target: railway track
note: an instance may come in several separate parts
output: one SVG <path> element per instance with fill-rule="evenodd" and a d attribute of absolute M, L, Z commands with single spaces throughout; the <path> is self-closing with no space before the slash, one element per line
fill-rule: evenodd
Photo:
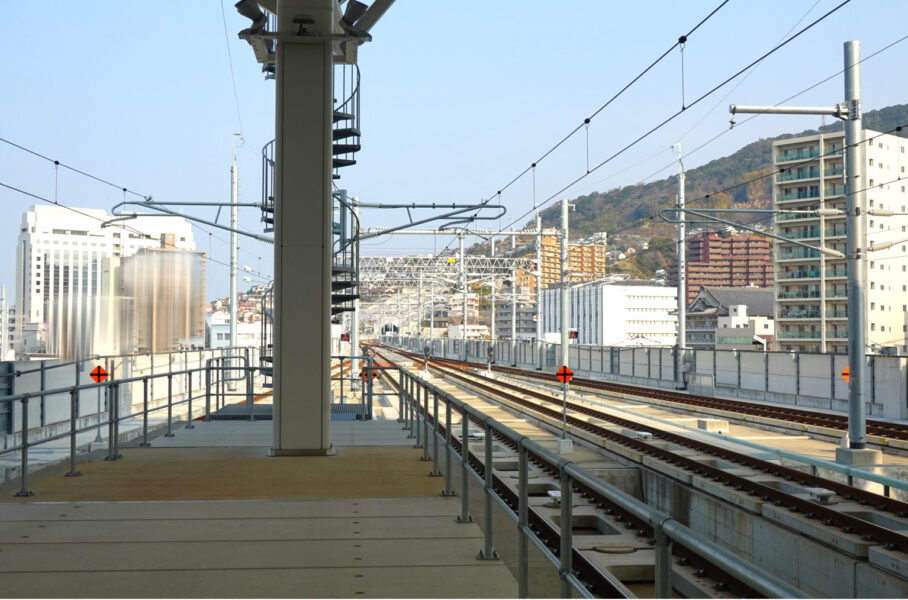
<path fill-rule="evenodd" d="M 687 406 L 726 411 L 827 428 L 844 432 L 848 431 L 848 417 L 844 415 L 827 413 L 778 405 L 769 406 L 752 402 L 691 394 L 686 392 L 658 389 L 611 382 L 607 382 L 575 376 L 571 381 L 571 387 L 597 391 L 630 395 L 667 401 Z M 908 424 L 895 423 L 876 419 L 867 419 L 867 431 L 869 435 L 889 439 L 908 441 Z M 491 371 L 553 383 L 553 374 L 538 371 L 493 365 Z M 447 364 L 459 364 L 478 369 L 484 369 L 488 366 L 484 363 L 443 359 Z"/>
<path fill-rule="evenodd" d="M 676 543 L 671 550 L 680 566 L 689 570 L 696 578 L 711 581 L 715 590 L 722 595 L 727 593 L 742 597 L 761 597 L 752 588 L 728 575 L 697 554 Z M 609 598 L 628 597 L 621 588 L 615 586 L 611 577 L 606 575 L 574 545 L 572 549 L 573 574 L 583 581 L 588 591 L 596 597 Z M 577 484 L 573 491 L 580 496 L 580 500 L 596 508 L 634 532 L 636 536 L 645 540 L 648 545 L 655 546 L 654 531 L 647 523 L 641 522 L 618 506 L 584 486 Z M 531 530 L 556 557 L 560 556 L 561 548 L 560 528 L 530 506 L 528 513 L 528 523 Z M 512 484 L 493 473 L 493 490 L 516 515 L 519 507 L 519 496 Z M 529 462 L 536 468 L 558 480 L 558 466 L 539 456 L 530 453 Z M 468 449 L 468 463 L 481 479 L 486 477 L 486 467 L 484 459 Z M 382 370 L 378 375 L 389 388 L 400 391 L 398 381 L 386 371 Z M 447 432 L 443 421 L 436 419 L 434 414 L 423 414 L 427 422 L 438 428 L 439 434 L 445 436 Z M 517 441 L 495 434 L 494 440 L 516 452 L 518 446 Z M 463 455 L 463 444 L 452 427 L 450 442 L 458 454 Z M 484 424 L 468 414 L 467 419 L 480 429 Z M 387 355 L 381 355 L 390 365 L 393 361 Z M 373 352 L 380 354 L 374 347 Z"/>
<path fill-rule="evenodd" d="M 908 552 L 908 535 L 833 509 L 810 500 L 789 494 L 770 486 L 688 457 L 654 443 L 661 441 L 722 459 L 739 467 L 743 467 L 807 487 L 820 487 L 834 492 L 843 499 L 901 518 L 908 518 L 908 503 L 782 466 L 705 442 L 691 439 L 680 434 L 655 428 L 648 424 L 643 428 L 653 435 L 653 441 L 645 441 L 621 433 L 606 424 L 634 430 L 641 429 L 641 424 L 635 421 L 614 416 L 584 405 L 568 402 L 568 424 L 574 429 L 587 432 L 598 438 L 616 443 L 713 481 L 782 507 L 845 533 L 859 536 L 862 540 L 881 544 L 890 550 Z M 505 399 L 514 404 L 556 421 L 561 420 L 561 399 L 546 393 L 528 389 L 515 384 L 488 378 L 475 370 L 466 375 L 460 362 L 430 360 L 429 366 L 462 384 Z M 414 354 L 394 349 L 398 353 L 411 358 L 422 358 Z"/>

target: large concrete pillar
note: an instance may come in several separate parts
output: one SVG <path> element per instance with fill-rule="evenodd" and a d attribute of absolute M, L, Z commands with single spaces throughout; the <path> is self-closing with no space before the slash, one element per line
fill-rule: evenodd
<path fill-rule="evenodd" d="M 275 239 L 274 407 L 274 455 L 321 455 L 330 453 L 330 366 L 331 192 L 333 68 L 330 34 L 333 22 L 333 2 L 329 0 L 278 0 L 278 39 L 276 48 Z"/>

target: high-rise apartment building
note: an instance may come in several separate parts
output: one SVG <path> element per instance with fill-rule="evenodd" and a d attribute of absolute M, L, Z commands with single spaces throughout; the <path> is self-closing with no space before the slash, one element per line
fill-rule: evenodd
<path fill-rule="evenodd" d="M 161 247 L 164 234 L 169 236 L 170 244 L 178 249 L 192 250 L 195 246 L 191 225 L 183 217 L 143 216 L 102 227 L 112 216 L 98 209 L 72 209 L 61 206 L 34 206 L 23 215 L 16 251 L 17 269 L 16 290 L 17 322 L 17 355 L 36 354 L 69 356 L 132 350 L 118 323 L 120 316 L 129 311 L 119 290 L 118 275 L 121 259 L 135 254 L 142 248 Z"/>
<path fill-rule="evenodd" d="M 720 233 L 712 231 L 692 236 L 687 240 L 687 303 L 693 303 L 702 287 L 771 287 L 773 283 L 773 265 L 770 239 L 764 236 L 736 233 Z M 666 284 L 672 286 L 678 286 L 677 262 L 673 262 L 668 269 Z"/>
<path fill-rule="evenodd" d="M 905 352 L 906 318 L 908 311 L 908 254 L 905 241 L 908 216 L 875 216 L 866 213 L 869 208 L 905 212 L 908 204 L 905 182 L 897 179 L 905 176 L 908 140 L 865 129 L 862 142 L 866 151 L 865 180 L 857 184 L 866 189 L 864 205 L 860 207 L 868 245 L 895 242 L 891 248 L 862 254 L 866 263 L 866 311 L 868 352 L 896 347 Z M 845 258 L 833 258 L 796 244 L 776 240 L 776 341 L 777 349 L 847 353 L 847 274 Z M 830 208 L 845 210 L 844 159 L 844 133 L 809 135 L 773 143 L 773 166 L 777 173 L 773 194 L 774 208 L 779 211 Z M 826 247 L 846 253 L 846 216 L 820 216 L 784 213 L 775 215 L 774 230 L 776 234 L 818 247 Z"/>
<path fill-rule="evenodd" d="M 570 282 L 580 282 L 591 281 L 603 277 L 606 273 L 606 242 L 579 243 L 570 243 L 568 247 L 569 266 L 570 270 L 568 278 Z M 560 265 L 561 261 L 561 249 L 559 236 L 550 236 L 542 235 L 542 262 L 541 269 L 542 287 L 547 288 L 560 283 L 561 279 Z M 526 256 L 534 257 L 534 253 Z"/>

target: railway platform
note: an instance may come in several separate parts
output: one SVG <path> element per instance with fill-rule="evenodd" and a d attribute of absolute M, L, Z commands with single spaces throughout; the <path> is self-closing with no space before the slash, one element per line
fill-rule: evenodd
<path fill-rule="evenodd" d="M 5 597 L 516 597 L 518 584 L 502 561 L 476 560 L 484 537 L 476 523 L 455 523 L 459 500 L 440 496 L 445 480 L 427 476 L 428 470 L 396 420 L 339 421 L 332 424 L 335 457 L 269 457 L 272 422 L 224 421 L 197 422 L 194 430 L 180 430 L 176 437 L 152 439 L 152 447 L 124 447 L 120 461 L 104 461 L 102 452 L 80 462 L 81 477 L 64 477 L 65 465 L 46 468 L 31 478 L 32 497 L 15 498 L 15 481 L 0 487 L 0 590 Z"/>

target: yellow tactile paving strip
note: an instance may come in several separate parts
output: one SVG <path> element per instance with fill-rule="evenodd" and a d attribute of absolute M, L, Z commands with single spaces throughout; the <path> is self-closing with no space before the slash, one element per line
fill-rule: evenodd
<path fill-rule="evenodd" d="M 45 470 L 30 477 L 29 487 L 36 495 L 29 498 L 14 498 L 18 479 L 0 486 L 0 497 L 10 501 L 31 502 L 68 501 L 277 499 L 437 497 L 443 488 L 443 479 L 427 477 L 431 464 L 418 461 L 421 452 L 404 446 L 338 448 L 336 457 L 268 457 L 266 447 L 129 448 L 121 450 L 123 458 L 118 461 L 94 460 L 79 464 L 82 477 L 64 478 L 68 465 Z"/>

